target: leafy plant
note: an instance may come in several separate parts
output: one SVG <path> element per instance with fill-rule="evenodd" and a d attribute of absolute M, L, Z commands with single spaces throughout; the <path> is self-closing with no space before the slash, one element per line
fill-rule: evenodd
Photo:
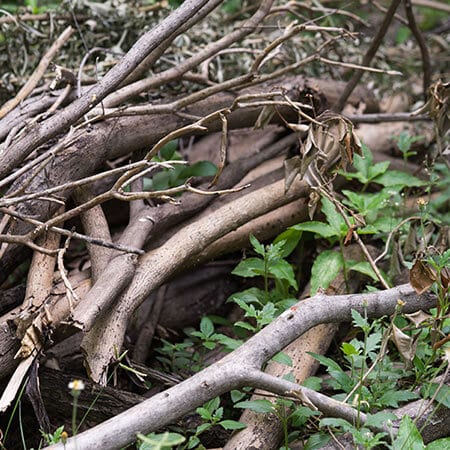
<path fill-rule="evenodd" d="M 226 419 L 223 419 L 224 409 L 220 404 L 220 397 L 217 397 L 207 402 L 201 407 L 197 408 L 196 411 L 204 422 L 196 428 L 194 435 L 190 437 L 186 448 L 190 449 L 194 448 L 200 444 L 199 436 L 206 431 L 210 429 L 214 426 L 219 426 L 227 430 L 237 430 L 245 428 L 246 425 L 238 421 Z"/>
<path fill-rule="evenodd" d="M 163 168 L 151 178 L 147 177 L 144 178 L 144 190 L 164 190 L 173 187 L 179 186 L 186 182 L 189 178 L 198 176 L 202 177 L 212 176 L 216 174 L 217 168 L 214 164 L 208 161 L 200 161 L 191 165 L 177 164 L 170 168 Z M 159 155 L 151 160 L 155 162 L 178 161 L 183 161 L 181 154 L 177 151 L 178 141 L 175 140 L 168 143 L 160 150 Z"/>
<path fill-rule="evenodd" d="M 257 256 L 243 259 L 231 273 L 245 278 L 262 277 L 265 289 L 254 287 L 232 295 L 229 299 L 239 305 L 243 310 L 245 316 L 252 322 L 237 321 L 234 326 L 254 332 L 258 331 L 269 323 L 283 311 L 297 302 L 290 292 L 298 289 L 293 268 L 284 258 L 294 249 L 286 249 L 286 240 L 279 240 L 269 245 L 264 246 L 251 234 L 250 241 Z"/>

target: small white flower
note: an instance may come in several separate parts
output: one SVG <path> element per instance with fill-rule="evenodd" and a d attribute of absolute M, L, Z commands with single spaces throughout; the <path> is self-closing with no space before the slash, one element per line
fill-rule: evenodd
<path fill-rule="evenodd" d="M 81 391 L 85 389 L 85 385 L 83 381 L 75 379 L 68 384 L 69 389 L 73 391 Z"/>

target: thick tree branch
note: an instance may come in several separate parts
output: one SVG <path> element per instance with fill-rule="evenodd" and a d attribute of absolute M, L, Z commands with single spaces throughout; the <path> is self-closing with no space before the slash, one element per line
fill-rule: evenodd
<path fill-rule="evenodd" d="M 290 390 L 299 392 L 309 400 L 326 415 L 335 415 L 352 419 L 357 412 L 347 405 L 334 401 L 323 395 L 295 384 L 269 376 L 260 371 L 262 365 L 270 358 L 308 330 L 320 323 L 347 322 L 352 320 L 351 311 L 355 309 L 371 318 L 393 314 L 399 307 L 398 300 L 403 301 L 402 312 L 409 313 L 433 307 L 437 299 L 431 294 L 417 295 L 411 286 L 407 284 L 383 291 L 367 294 L 356 294 L 337 296 L 330 296 L 319 294 L 307 300 L 303 300 L 285 312 L 263 330 L 251 338 L 239 348 L 216 363 L 183 382 L 159 394 L 113 418 L 97 426 L 70 439 L 64 444 L 55 445 L 47 448 L 54 450 L 73 450 L 80 448 L 87 450 L 101 448 L 115 449 L 133 442 L 138 432 L 147 433 L 157 430 L 173 422 L 207 401 L 232 389 L 238 389 L 244 386 L 253 386 L 274 392 L 280 395 L 289 395 Z"/>

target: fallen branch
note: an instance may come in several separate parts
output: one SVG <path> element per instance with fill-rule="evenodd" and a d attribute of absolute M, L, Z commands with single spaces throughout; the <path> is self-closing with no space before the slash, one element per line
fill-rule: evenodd
<path fill-rule="evenodd" d="M 399 307 L 399 300 L 403 301 L 402 312 L 409 313 L 434 307 L 436 298 L 430 293 L 419 295 L 407 284 L 383 291 L 367 294 L 355 294 L 339 296 L 330 296 L 319 294 L 309 299 L 301 301 L 282 314 L 272 323 L 251 338 L 239 348 L 216 363 L 198 373 L 189 379 L 159 394 L 105 422 L 68 440 L 65 444 L 59 444 L 46 448 L 54 450 L 96 449 L 100 448 L 117 449 L 135 441 L 137 432 L 148 433 L 168 425 L 209 400 L 230 390 L 250 386 L 264 389 L 280 395 L 287 395 L 294 390 L 308 400 L 326 415 L 343 417 L 351 421 L 356 419 L 358 412 L 351 407 L 306 388 L 261 372 L 262 365 L 274 355 L 311 328 L 322 323 L 345 322 L 351 321 L 351 311 L 355 309 L 371 318 L 393 314 Z"/>

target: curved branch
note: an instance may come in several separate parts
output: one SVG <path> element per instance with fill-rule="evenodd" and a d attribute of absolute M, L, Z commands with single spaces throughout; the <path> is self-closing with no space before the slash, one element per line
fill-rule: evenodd
<path fill-rule="evenodd" d="M 87 450 L 100 448 L 117 449 L 135 441 L 137 433 L 149 433 L 173 422 L 207 401 L 228 391 L 250 385 L 284 395 L 288 395 L 293 391 L 312 403 L 325 414 L 351 418 L 356 412 L 350 406 L 335 402 L 321 394 L 284 380 L 269 378 L 260 372 L 261 367 L 265 362 L 291 342 L 311 328 L 321 323 L 340 322 L 351 321 L 351 312 L 354 308 L 372 318 L 393 314 L 399 306 L 399 298 L 405 303 L 401 311 L 408 313 L 433 307 L 437 301 L 432 294 L 417 295 L 408 283 L 388 290 L 367 294 L 357 294 L 334 296 L 319 294 L 309 299 L 301 301 L 283 313 L 273 322 L 250 339 L 238 349 L 226 356 L 221 360 L 198 373 L 189 379 L 141 403 L 89 430 L 67 440 L 66 444 L 58 444 L 47 448 L 47 450 L 73 450 L 81 448 Z"/>

